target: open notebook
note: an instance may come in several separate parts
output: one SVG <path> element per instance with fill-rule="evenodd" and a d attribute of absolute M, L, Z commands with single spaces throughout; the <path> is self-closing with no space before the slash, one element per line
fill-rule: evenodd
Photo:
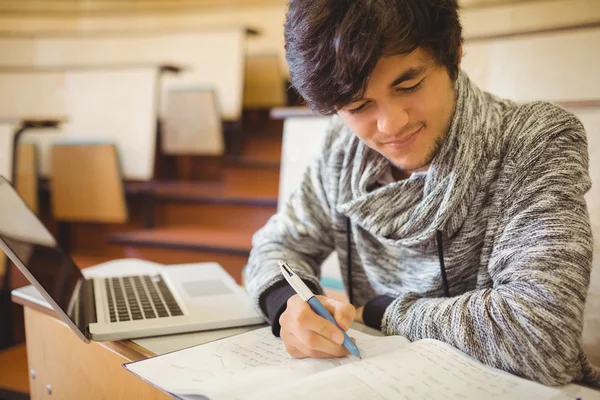
<path fill-rule="evenodd" d="M 269 326 L 233 337 L 124 365 L 128 370 L 174 397 L 187 400 L 214 399 L 293 399 L 322 398 L 330 400 L 432 399 L 555 399 L 600 398 L 596 392 L 572 385 L 567 389 L 549 388 L 486 366 L 444 343 L 428 339 L 411 343 L 401 336 L 376 337 L 354 330 L 348 331 L 356 340 L 361 352 L 362 360 L 351 356 L 345 358 L 321 360 L 311 359 L 297 360 L 288 355 L 282 341 L 271 334 Z M 584 391 L 595 397 L 584 396 L 579 391 Z"/>

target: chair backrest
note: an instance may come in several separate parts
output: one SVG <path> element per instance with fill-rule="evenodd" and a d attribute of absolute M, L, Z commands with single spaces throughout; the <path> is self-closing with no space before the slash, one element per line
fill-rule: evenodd
<path fill-rule="evenodd" d="M 286 98 L 285 79 L 282 73 L 280 59 L 277 53 L 247 55 L 245 60 L 244 91 L 243 104 L 245 108 L 254 109 L 278 107 L 284 106 L 287 102 Z"/>
<path fill-rule="evenodd" d="M 329 117 L 312 116 L 308 117 L 289 117 L 285 118 L 282 149 L 278 209 L 282 210 L 286 205 L 287 201 L 292 193 L 300 185 L 307 167 L 317 158 L 323 145 L 330 119 Z M 323 263 L 321 267 L 321 283 L 326 289 L 344 290 L 340 270 L 337 253 L 333 252 Z"/>
<path fill-rule="evenodd" d="M 218 104 L 218 100 L 215 91 L 209 88 L 192 88 L 188 89 L 171 90 L 167 97 L 167 107 L 161 139 L 162 153 L 169 155 L 223 155 L 225 149 L 221 117 Z"/>
<path fill-rule="evenodd" d="M 53 216 L 57 221 L 68 222 L 122 223 L 127 221 L 128 216 L 123 184 L 116 148 L 113 144 L 74 144 L 64 143 L 54 145 L 51 150 L 51 199 Z"/>
<path fill-rule="evenodd" d="M 289 117 L 285 119 L 284 124 L 282 148 L 281 159 L 278 207 L 280 211 L 286 204 L 290 196 L 293 192 L 300 184 L 302 180 L 306 169 L 319 155 L 323 145 L 330 117 L 313 116 L 309 117 L 299 116 L 301 117 Z"/>

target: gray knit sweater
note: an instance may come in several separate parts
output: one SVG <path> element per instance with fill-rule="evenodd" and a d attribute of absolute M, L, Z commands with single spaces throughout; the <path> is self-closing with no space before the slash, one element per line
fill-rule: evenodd
<path fill-rule="evenodd" d="M 346 278 L 346 218 L 351 219 L 351 247 L 354 305 L 360 306 L 381 295 L 393 297 L 382 312 L 381 329 L 387 335 L 402 335 L 412 340 L 431 338 L 444 341 L 486 364 L 552 386 L 578 381 L 600 386 L 600 370 L 591 366 L 582 349 L 583 310 L 590 278 L 592 254 L 592 236 L 584 196 L 589 189 L 587 141 L 583 126 L 575 116 L 549 103 L 538 102 L 519 105 L 480 91 L 462 71 L 456 83 L 456 110 L 446 139 L 426 174 L 388 184 L 380 184 L 390 165 L 384 157 L 367 147 L 334 117 L 320 158 L 306 172 L 302 183 L 283 210 L 253 237 L 253 248 L 245 273 L 246 286 L 261 311 L 267 315 L 266 296 L 283 281 L 276 260 L 286 260 L 306 282 L 319 291 L 319 268 L 323 260 L 335 249 L 339 254 L 342 274 Z M 441 232 L 450 297 L 443 297 L 436 236 Z M 277 299 L 283 305 L 287 297 Z"/>

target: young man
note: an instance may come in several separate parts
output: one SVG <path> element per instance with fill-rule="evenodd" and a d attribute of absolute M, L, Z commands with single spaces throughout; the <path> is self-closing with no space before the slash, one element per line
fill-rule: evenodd
<path fill-rule="evenodd" d="M 285 26 L 286 52 L 292 82 L 314 111 L 334 116 L 321 157 L 306 173 L 303 181 L 284 209 L 254 236 L 254 247 L 244 274 L 247 288 L 293 357 L 338 357 L 346 354 L 335 326 L 314 313 L 284 281 L 276 261 L 286 260 L 315 292 L 322 293 L 318 279 L 321 262 L 336 249 L 352 305 L 320 297 L 345 330 L 355 318 L 390 335 L 402 335 L 410 339 L 434 338 L 448 343 L 488 365 L 552 386 L 579 380 L 594 385 L 600 383 L 600 371 L 590 364 L 582 349 L 582 317 L 591 270 L 592 238 L 584 195 L 590 186 L 586 136 L 582 125 L 573 115 L 548 103 L 515 104 L 480 91 L 459 68 L 462 39 L 456 0 L 369 0 L 365 1 L 291 0 Z"/>

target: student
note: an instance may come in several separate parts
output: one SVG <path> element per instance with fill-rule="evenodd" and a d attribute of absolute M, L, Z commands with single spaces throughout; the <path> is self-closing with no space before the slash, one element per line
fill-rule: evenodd
<path fill-rule="evenodd" d="M 273 217 L 255 236 L 245 275 L 247 288 L 293 357 L 339 357 L 347 354 L 333 325 L 310 310 L 283 279 L 276 261 L 285 260 L 315 292 L 322 293 L 318 277 L 321 262 L 336 249 L 352 305 L 321 297 L 344 330 L 356 319 L 389 335 L 402 335 L 412 340 L 432 338 L 444 341 L 486 364 L 551 386 L 577 381 L 600 384 L 600 370 L 590 365 L 582 349 L 582 321 L 592 262 L 592 236 L 584 196 L 590 187 L 586 134 L 578 118 L 558 107 L 544 102 L 517 104 L 482 92 L 460 69 L 462 36 L 456 0 L 291 0 L 285 25 L 286 56 L 292 83 L 315 112 L 334 116 L 320 158 L 306 172 L 303 181 L 282 212 Z M 351 255 L 348 271 L 347 248 Z"/>

